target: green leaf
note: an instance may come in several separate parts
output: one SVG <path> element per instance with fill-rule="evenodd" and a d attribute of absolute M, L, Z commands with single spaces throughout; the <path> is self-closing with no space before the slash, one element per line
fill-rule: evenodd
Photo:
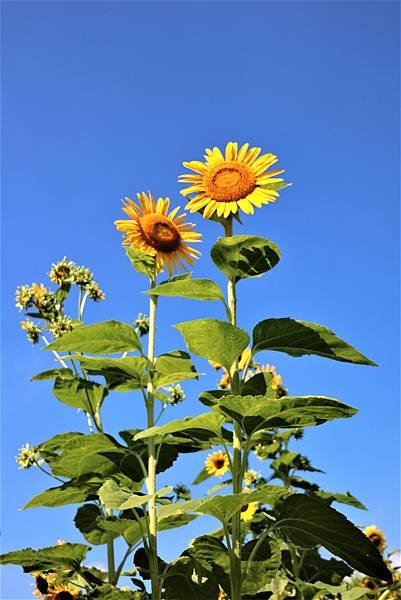
<path fill-rule="evenodd" d="M 230 237 L 219 238 L 211 250 L 211 257 L 216 266 L 231 280 L 237 281 L 246 278 L 259 276 L 273 268 L 280 261 L 280 252 L 278 246 L 272 242 L 262 237 L 247 235 L 238 235 Z"/>
<path fill-rule="evenodd" d="M 264 487 L 256 491 L 223 496 L 215 496 L 209 499 L 192 500 L 159 507 L 159 514 L 160 518 L 165 518 L 172 515 L 195 513 L 207 514 L 214 517 L 225 524 L 243 505 L 253 501 L 266 503 L 274 506 L 277 501 L 289 494 L 288 489 L 280 486 L 266 485 Z"/>
<path fill-rule="evenodd" d="M 221 427 L 224 417 L 214 412 L 209 412 L 193 417 L 186 417 L 186 418 L 173 421 L 163 426 L 156 426 L 142 431 L 136 434 L 134 438 L 135 440 L 139 440 L 157 436 L 162 436 L 170 433 L 174 433 L 184 431 L 188 431 L 196 435 L 197 430 L 205 430 L 218 437 L 220 434 Z"/>
<path fill-rule="evenodd" d="M 348 492 L 344 493 L 337 493 L 321 490 L 314 492 L 313 496 L 316 496 L 320 499 L 329 503 L 336 502 L 347 505 L 363 510 L 367 510 L 367 508 L 356 498 Z"/>
<path fill-rule="evenodd" d="M 266 585 L 279 568 L 281 563 L 281 556 L 280 545 L 278 541 L 273 539 L 267 539 L 261 543 L 250 565 L 248 574 L 245 576 L 242 589 L 243 594 L 253 595 L 267 591 Z M 246 573 L 247 563 L 251 553 L 258 541 L 256 538 L 245 544 L 241 552 L 242 559 L 243 573 Z"/>
<path fill-rule="evenodd" d="M 44 348 L 44 350 L 70 352 L 80 352 L 96 354 L 110 354 L 120 352 L 128 352 L 136 350 L 141 350 L 141 343 L 138 336 L 133 328 L 128 324 L 118 321 L 111 320 L 90 325 L 85 325 L 64 335 Z"/>
<path fill-rule="evenodd" d="M 107 391 L 103 386 L 95 382 L 74 376 L 68 374 L 67 378 L 63 375 L 56 378 L 53 390 L 54 396 L 61 402 L 69 406 L 82 409 L 93 414 L 102 403 Z"/>
<path fill-rule="evenodd" d="M 145 357 L 131 357 L 115 358 L 93 357 L 82 356 L 78 355 L 73 357 L 89 374 L 96 375 L 101 375 L 105 377 L 109 389 L 120 392 L 128 391 L 145 388 L 147 383 L 147 366 L 148 362 Z"/>
<path fill-rule="evenodd" d="M 97 492 L 102 483 L 102 478 L 92 475 L 74 479 L 63 484 L 63 485 L 51 488 L 33 497 L 24 507 L 24 509 L 43 507 L 56 507 L 83 502 L 96 497 Z"/>
<path fill-rule="evenodd" d="M 185 279 L 183 280 L 169 281 L 146 291 L 145 294 L 160 296 L 181 297 L 191 299 L 209 301 L 222 301 L 225 305 L 225 298 L 223 293 L 219 286 L 212 280 L 206 279 Z"/>
<path fill-rule="evenodd" d="M 391 574 L 384 562 L 380 553 L 371 541 L 343 515 L 323 502 L 301 494 L 294 494 L 284 500 L 279 513 L 275 527 L 279 529 L 290 541 L 302 547 L 312 547 L 320 544 L 335 555 L 343 559 L 353 568 L 372 577 L 391 582 L 392 578 Z"/>
<path fill-rule="evenodd" d="M 215 406 L 218 404 L 218 400 L 222 397 L 227 395 L 231 395 L 231 391 L 222 389 L 218 389 L 216 390 L 207 390 L 200 393 L 199 397 L 199 401 L 203 403 L 204 405 L 209 406 Z"/>
<path fill-rule="evenodd" d="M 249 343 L 249 337 L 247 333 L 241 329 L 226 322 L 210 318 L 206 318 L 179 323 L 173 327 L 178 329 L 183 336 L 189 350 L 195 354 L 207 359 L 216 361 L 229 371 L 232 365 Z"/>
<path fill-rule="evenodd" d="M 269 372 L 261 372 L 253 376 L 248 380 L 240 383 L 241 389 L 241 395 L 244 396 L 263 396 L 267 398 L 275 399 L 277 396 L 277 391 L 270 386 L 273 381 L 273 374 Z"/>
<path fill-rule="evenodd" d="M 336 418 L 344 418 L 353 416 L 357 410 L 334 399 L 320 396 L 283 397 L 279 399 L 273 399 L 262 396 L 225 396 L 219 400 L 218 406 L 221 412 L 239 422 L 248 435 L 262 429 L 313 426 L 321 424 Z"/>
<path fill-rule="evenodd" d="M 283 352 L 292 356 L 315 355 L 333 359 L 338 361 L 378 366 L 354 348 L 338 337 L 331 331 L 324 326 L 290 318 L 273 318 L 258 322 L 253 331 L 253 345 L 252 350 L 253 354 L 265 350 L 273 350 Z"/>
<path fill-rule="evenodd" d="M 193 378 L 198 378 L 198 374 L 192 362 L 188 353 L 180 350 L 174 350 L 161 355 L 156 359 L 154 368 L 155 372 L 154 378 L 156 387 L 163 387 L 167 385 Z"/>
<path fill-rule="evenodd" d="M 44 371 L 39 373 L 31 378 L 31 381 L 49 380 L 56 379 L 59 377 L 68 378 L 68 377 L 73 378 L 74 376 L 73 372 L 67 368 L 59 368 L 57 369 L 53 369 Z"/>
<path fill-rule="evenodd" d="M 352 569 L 342 561 L 333 558 L 327 559 L 322 558 L 316 548 L 311 549 L 304 549 L 302 552 L 303 559 L 302 563 L 301 578 L 311 583 L 318 581 L 330 584 L 331 585 L 337 585 L 341 583 L 344 577 L 352 575 Z M 287 555 L 288 568 L 292 569 L 292 563 L 289 551 Z"/>
<path fill-rule="evenodd" d="M 137 248 L 130 247 L 125 249 L 127 256 L 131 263 L 134 269 L 139 273 L 147 276 L 148 277 L 153 277 L 155 273 L 155 257 Z"/>
<path fill-rule="evenodd" d="M 112 453 L 119 450 L 119 444 L 111 436 L 98 433 L 96 434 L 81 435 L 74 437 L 62 445 L 60 454 L 52 459 L 50 463 L 53 474 L 72 478 L 79 477 L 83 475 L 96 473 L 104 475 L 109 475 L 116 472 L 116 464 L 110 459 L 105 457 L 104 453 Z"/>
<path fill-rule="evenodd" d="M 53 570 L 57 571 L 63 567 L 68 567 L 76 571 L 79 570 L 80 564 L 85 558 L 90 547 L 83 544 L 78 544 L 64 543 L 64 544 L 47 547 L 37 550 L 30 548 L 15 551 L 0 555 L 0 564 L 16 564 L 24 567 L 24 572 Z"/>
<path fill-rule="evenodd" d="M 98 521 L 105 518 L 100 508 L 94 504 L 86 504 L 78 508 L 74 521 L 75 525 L 90 544 L 99 545 L 107 543 L 109 536 L 109 532 L 101 528 Z M 113 537 L 117 537 L 116 533 Z"/>
<path fill-rule="evenodd" d="M 151 499 L 152 495 L 137 494 L 133 493 L 131 489 L 119 486 L 114 480 L 107 480 L 101 487 L 98 492 L 99 499 L 105 507 L 112 509 L 125 510 L 146 504 Z M 172 491 L 172 487 L 161 488 L 156 494 L 156 497 L 160 497 Z"/>

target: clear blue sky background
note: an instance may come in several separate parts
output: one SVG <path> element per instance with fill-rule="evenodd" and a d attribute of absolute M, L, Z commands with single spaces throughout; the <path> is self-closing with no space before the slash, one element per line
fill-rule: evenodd
<path fill-rule="evenodd" d="M 309 430 L 295 448 L 310 456 L 313 463 L 327 473 L 317 479 L 327 490 L 352 492 L 369 507 L 369 512 L 343 510 L 357 525 L 375 523 L 385 530 L 391 547 L 399 545 L 398 450 L 399 424 L 398 353 L 398 200 L 399 4 L 394 2 L 4 2 L 3 7 L 3 170 L 3 415 L 3 550 L 46 546 L 60 539 L 83 541 L 71 522 L 77 508 L 18 510 L 32 496 L 53 484 L 37 471 L 20 472 L 13 458 L 22 443 L 36 444 L 61 431 L 87 430 L 83 416 L 53 399 L 48 382 L 29 383 L 31 375 L 53 365 L 51 356 L 26 342 L 13 301 L 16 285 L 45 279 L 51 263 L 65 256 L 91 267 L 107 295 L 107 302 L 87 308 L 87 322 L 113 318 L 131 322 L 139 311 L 146 312 L 145 282 L 131 270 L 112 222 L 121 216 L 120 197 L 149 189 L 183 205 L 177 180 L 182 161 L 201 158 L 205 146 L 224 145 L 228 140 L 246 141 L 278 154 L 293 188 L 284 191 L 279 201 L 245 218 L 241 232 L 265 235 L 282 248 L 282 263 L 265 278 L 239 284 L 239 322 L 244 329 L 269 316 L 290 316 L 325 324 L 380 364 L 378 369 L 307 357 L 296 359 L 277 353 L 265 354 L 264 360 L 276 364 L 292 394 L 318 393 L 336 397 L 361 409 L 356 417 Z M 220 307 L 211 303 L 161 301 L 158 352 L 184 346 L 178 333 L 169 326 L 175 322 L 203 316 L 223 317 Z M 108 431 L 145 425 L 140 398 L 132 394 L 110 395 L 103 415 Z M 216 524 L 201 519 L 190 529 L 162 535 L 160 549 L 165 560 L 178 556 L 187 540 Z M 185 385 L 187 400 L 169 413 L 168 419 L 203 411 L 196 399 L 201 384 L 210 388 L 215 378 L 203 360 L 196 360 L 199 369 L 207 373 L 201 383 Z M 2 599 L 30 598 L 30 580 L 18 567 L 4 569 Z M 198 229 L 204 231 L 203 255 L 196 267 L 196 276 L 220 278 L 207 254 L 220 229 L 194 215 Z M 160 478 L 160 482 L 191 481 L 202 465 L 202 456 L 185 456 L 176 465 L 174 475 Z M 106 557 L 96 548 L 91 561 L 104 565 Z"/>

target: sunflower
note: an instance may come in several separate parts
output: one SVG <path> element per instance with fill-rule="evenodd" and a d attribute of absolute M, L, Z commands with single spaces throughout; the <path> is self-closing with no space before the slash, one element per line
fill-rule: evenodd
<path fill-rule="evenodd" d="M 208 455 L 205 462 L 205 469 L 208 475 L 214 475 L 217 477 L 221 476 L 229 470 L 229 458 L 226 452 L 218 451 Z"/>
<path fill-rule="evenodd" d="M 263 205 L 275 201 L 279 195 L 276 189 L 265 189 L 274 187 L 279 188 L 284 179 L 275 177 L 285 171 L 281 169 L 266 171 L 279 160 L 276 155 L 269 153 L 259 156 L 262 148 L 254 147 L 249 149 L 249 144 L 245 144 L 238 150 L 238 143 L 230 142 L 226 145 L 224 157 L 220 148 L 206 149 L 205 162 L 195 161 L 186 162 L 182 164 L 196 174 L 187 173 L 179 176 L 179 182 L 191 183 L 179 193 L 185 196 L 194 194 L 186 206 L 192 213 L 204 208 L 203 217 L 210 218 L 215 212 L 218 217 L 226 218 L 240 209 L 247 214 L 254 214 L 254 206 L 259 208 Z"/>
<path fill-rule="evenodd" d="M 218 384 L 221 389 L 225 389 L 229 387 L 230 385 L 230 379 L 229 375 L 227 371 L 225 371 L 225 372 L 221 377 L 218 383 Z"/>
<path fill-rule="evenodd" d="M 48 600 L 75 600 L 79 597 L 79 592 L 78 588 L 76 588 L 70 585 L 60 584 L 49 590 L 47 597 Z"/>
<path fill-rule="evenodd" d="M 51 585 L 51 580 L 55 578 L 55 574 L 48 575 L 44 573 L 40 572 L 33 572 L 29 574 L 35 579 L 35 588 L 32 595 L 38 596 L 39 599 L 42 600 L 48 592 L 49 588 L 49 585 Z"/>
<path fill-rule="evenodd" d="M 386 539 L 383 532 L 374 525 L 371 525 L 365 528 L 363 532 L 377 548 L 378 550 L 383 551 L 386 546 Z"/>
<path fill-rule="evenodd" d="M 257 510 L 258 506 L 258 502 L 250 502 L 248 503 L 243 505 L 240 510 L 240 516 L 241 520 L 245 521 L 249 521 L 252 520 Z"/>
<path fill-rule="evenodd" d="M 116 228 L 124 234 L 124 245 L 136 248 L 155 257 L 157 272 L 161 272 L 166 264 L 170 277 L 174 270 L 186 269 L 187 265 L 191 265 L 200 254 L 198 250 L 192 248 L 187 243 L 198 242 L 202 235 L 191 230 L 194 225 L 183 221 L 186 213 L 176 216 L 180 207 L 177 207 L 168 213 L 170 202 L 169 198 L 159 198 L 156 203 L 150 192 L 147 194 L 143 192 L 137 194 L 138 204 L 128 198 L 124 198 L 123 210 L 131 219 L 115 221 Z"/>

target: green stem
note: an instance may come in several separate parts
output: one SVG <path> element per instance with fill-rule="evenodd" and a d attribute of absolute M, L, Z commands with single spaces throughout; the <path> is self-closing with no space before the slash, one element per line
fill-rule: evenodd
<path fill-rule="evenodd" d="M 63 484 L 67 482 L 66 481 L 54 475 L 50 472 L 43 468 L 40 463 L 36 460 L 34 462 L 39 469 L 47 475 L 60 482 Z"/>
<path fill-rule="evenodd" d="M 231 588 L 232 586 L 231 600 L 241 600 L 241 582 L 242 578 L 241 569 L 241 531 L 240 512 L 238 511 L 232 518 L 231 524 L 232 532 L 232 549 Z M 233 458 L 232 463 L 233 469 L 232 474 L 234 494 L 240 493 L 242 489 L 241 469 L 242 461 L 242 450 L 241 445 L 242 433 L 240 424 L 234 421 L 233 430 Z M 236 326 L 236 309 L 237 305 L 236 294 L 235 281 L 230 279 L 227 288 L 227 298 L 231 324 Z M 239 388 L 238 367 L 238 360 L 236 360 L 232 366 L 230 374 L 231 386 L 232 395 L 238 395 L 240 392 Z M 232 218 L 225 220 L 225 235 L 230 238 L 233 234 Z"/>
<path fill-rule="evenodd" d="M 161 589 L 160 588 L 160 580 L 158 570 L 157 539 L 157 520 L 156 497 L 156 466 L 157 464 L 155 442 L 153 436 L 148 439 L 148 474 L 146 482 L 147 488 L 147 492 L 151 497 L 148 504 L 149 526 L 149 559 L 151 575 L 152 591 L 152 600 L 160 600 Z M 155 343 L 156 321 L 157 295 L 150 295 L 149 319 L 148 350 L 147 356 L 149 363 L 153 364 L 155 357 Z M 154 412 L 154 395 L 155 391 L 151 375 L 149 376 L 147 387 L 147 428 L 153 427 L 155 423 Z M 150 278 L 150 288 L 155 287 L 155 276 Z"/>
<path fill-rule="evenodd" d="M 108 572 L 108 582 L 113 585 L 115 585 L 115 581 L 116 573 L 115 567 L 114 544 L 113 532 L 107 532 L 107 550 Z M 111 509 L 106 509 L 107 516 L 112 516 L 113 512 Z"/>

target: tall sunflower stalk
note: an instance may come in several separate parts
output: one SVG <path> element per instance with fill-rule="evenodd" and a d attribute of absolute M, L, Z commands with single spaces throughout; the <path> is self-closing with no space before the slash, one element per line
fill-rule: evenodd
<path fill-rule="evenodd" d="M 155 356 L 157 295 L 150 293 L 155 288 L 157 275 L 167 267 L 170 279 L 175 269 L 185 269 L 200 255 L 199 251 L 186 244 L 199 241 L 201 234 L 194 232 L 192 224 L 184 222 L 185 214 L 178 215 L 179 206 L 169 212 L 170 198 L 159 198 L 156 203 L 150 192 L 137 194 L 138 204 L 126 197 L 123 210 L 131 218 L 127 220 L 119 220 L 115 222 L 117 229 L 124 233 L 124 245 L 138 253 L 136 262 L 139 272 L 149 275 L 150 288 L 148 346 L 147 350 L 148 368 L 148 375 L 145 399 L 147 415 L 147 427 L 152 428 L 155 424 L 155 387 L 153 371 Z M 149 437 L 147 442 L 148 448 L 148 460 L 146 476 L 146 486 L 149 497 L 147 518 L 148 536 L 147 546 L 152 590 L 152 600 L 161 600 L 161 578 L 159 572 L 157 545 L 158 524 L 156 498 L 157 451 L 154 437 Z"/>
<path fill-rule="evenodd" d="M 277 190 L 285 186 L 283 179 L 276 176 L 283 173 L 284 169 L 268 170 L 278 160 L 276 155 L 269 153 L 259 156 L 261 149 L 256 147 L 250 148 L 248 143 L 238 148 L 238 143 L 230 142 L 226 145 L 224 155 L 217 146 L 205 151 L 205 163 L 198 161 L 183 162 L 184 166 L 195 173 L 180 175 L 179 181 L 191 184 L 180 192 L 185 196 L 192 195 L 186 207 L 192 212 L 203 210 L 204 219 L 215 218 L 223 225 L 226 239 L 233 236 L 233 216 L 240 210 L 247 214 L 254 214 L 254 208 L 275 201 L 279 195 Z M 242 577 L 241 566 L 241 514 L 238 510 L 231 519 L 231 542 L 230 546 L 231 566 L 231 600 L 241 600 Z M 232 473 L 232 489 L 234 494 L 241 494 L 243 475 L 248 458 L 242 447 L 243 432 L 240 424 L 234 419 L 233 424 L 233 458 L 230 462 Z M 232 326 L 237 326 L 236 276 L 227 276 L 227 300 L 229 321 Z M 229 383 L 232 395 L 237 396 L 241 395 L 238 362 L 236 358 L 228 373 Z"/>
<path fill-rule="evenodd" d="M 146 481 L 147 491 L 150 497 L 148 505 L 149 531 L 149 562 L 151 574 L 152 592 L 152 600 L 160 600 L 160 579 L 158 569 L 157 538 L 157 524 L 156 489 L 156 473 L 157 463 L 155 443 L 153 437 L 148 437 L 148 456 L 147 477 Z M 157 305 L 157 296 L 151 294 L 149 302 L 149 321 L 148 344 L 147 357 L 149 362 L 148 367 L 148 373 L 154 364 L 155 356 L 156 319 Z M 154 407 L 154 399 L 155 389 L 151 373 L 148 377 L 146 401 L 147 417 L 147 425 L 149 429 L 155 425 Z M 156 284 L 156 273 L 150 277 L 150 289 L 154 288 Z"/>

